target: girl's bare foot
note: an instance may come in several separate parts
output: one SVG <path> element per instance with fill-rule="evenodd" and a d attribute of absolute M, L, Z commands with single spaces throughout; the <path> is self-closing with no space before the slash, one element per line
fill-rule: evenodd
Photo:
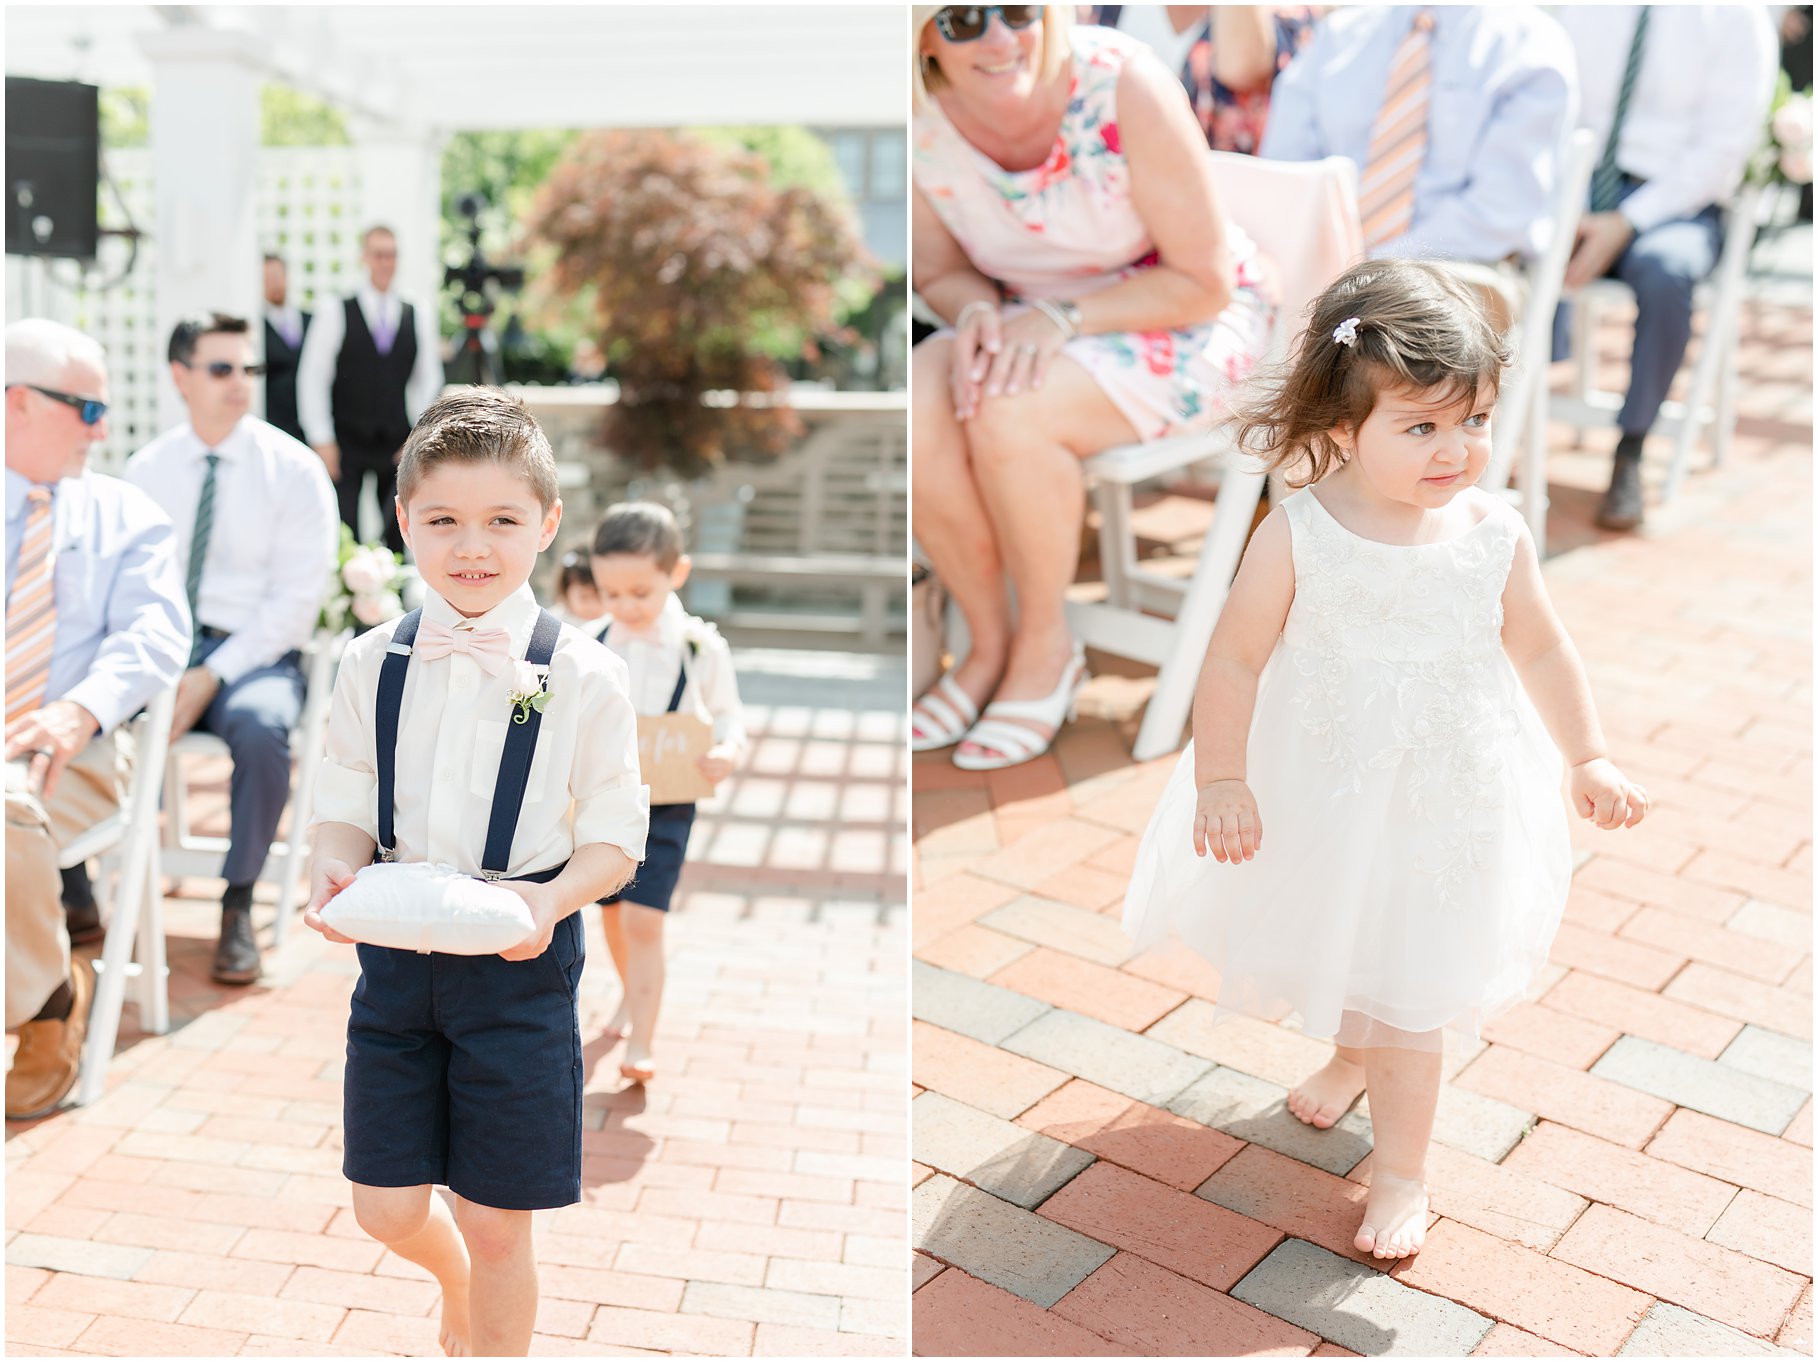
<path fill-rule="evenodd" d="M 1372 1170 L 1369 1193 L 1362 1223 L 1354 1241 L 1356 1247 L 1380 1259 L 1399 1259 L 1412 1256 L 1421 1250 L 1428 1221 L 1428 1199 L 1423 1180 L 1398 1177 Z"/>
<path fill-rule="evenodd" d="M 602 1034 L 602 1039 L 608 1047 L 613 1046 L 630 1034 L 631 1029 L 628 1006 L 622 1001 L 620 1006 L 607 1023 Z"/>
<path fill-rule="evenodd" d="M 1365 1073 L 1363 1067 L 1335 1055 L 1323 1068 L 1311 1075 L 1289 1093 L 1286 1107 L 1298 1119 L 1319 1129 L 1329 1128 L 1344 1116 L 1365 1090 Z"/>
<path fill-rule="evenodd" d="M 646 1083 L 655 1078 L 657 1069 L 649 1048 L 634 1037 L 628 1044 L 625 1060 L 620 1065 L 621 1076 L 634 1083 Z"/>
<path fill-rule="evenodd" d="M 470 1325 L 468 1292 L 469 1280 L 465 1267 L 465 1258 L 463 1254 L 463 1273 L 457 1282 L 442 1282 L 443 1304 L 439 1341 L 444 1354 L 452 1357 L 470 1355 Z"/>

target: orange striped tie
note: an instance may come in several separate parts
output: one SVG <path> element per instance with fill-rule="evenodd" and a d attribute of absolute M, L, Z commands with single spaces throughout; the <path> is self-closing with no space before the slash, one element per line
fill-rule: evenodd
<path fill-rule="evenodd" d="M 29 508 L 23 531 L 13 587 L 6 606 L 6 723 L 9 728 L 16 719 L 41 707 L 47 687 L 56 627 L 56 610 L 53 587 L 51 490 L 44 486 L 33 486 L 27 493 Z"/>
<path fill-rule="evenodd" d="M 1431 10 L 1421 9 L 1395 54 L 1383 102 L 1374 123 L 1368 159 L 1361 178 L 1359 203 L 1366 249 L 1371 250 L 1406 233 L 1412 226 L 1415 182 L 1425 158 L 1431 77 L 1430 62 L 1433 21 Z"/>

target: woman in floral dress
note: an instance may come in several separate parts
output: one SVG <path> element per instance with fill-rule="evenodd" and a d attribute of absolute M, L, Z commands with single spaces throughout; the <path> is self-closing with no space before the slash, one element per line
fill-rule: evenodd
<path fill-rule="evenodd" d="M 1075 571 L 1085 492 L 1079 460 L 1116 445 L 1204 430 L 1224 416 L 1228 397 L 1265 349 L 1274 314 L 1262 292 L 1256 248 L 1220 211 L 1202 133 L 1178 79 L 1140 45 L 1110 30 L 1072 26 L 1070 6 L 915 7 L 917 105 L 913 126 L 915 288 L 948 325 L 915 349 L 913 498 L 917 538 L 966 620 L 973 644 L 967 659 L 917 703 L 911 739 L 916 750 L 955 746 L 954 764 L 973 770 L 1015 765 L 1047 750 L 1085 678 L 1082 651 L 1065 624 L 1064 593 Z"/>

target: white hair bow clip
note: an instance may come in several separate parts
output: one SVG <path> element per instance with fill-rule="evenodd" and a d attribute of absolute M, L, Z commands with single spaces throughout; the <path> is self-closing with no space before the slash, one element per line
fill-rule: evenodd
<path fill-rule="evenodd" d="M 1332 338 L 1335 343 L 1347 346 L 1354 346 L 1357 334 L 1357 327 L 1361 318 L 1353 317 L 1345 320 L 1334 330 Z"/>

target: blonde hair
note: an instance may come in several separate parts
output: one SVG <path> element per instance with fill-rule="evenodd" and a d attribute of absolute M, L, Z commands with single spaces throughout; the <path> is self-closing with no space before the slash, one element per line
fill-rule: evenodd
<path fill-rule="evenodd" d="M 913 108 L 920 109 L 947 82 L 935 61 L 922 55 L 920 48 L 923 34 L 927 26 L 946 5 L 911 5 L 912 24 L 911 45 Z M 1075 7 L 1071 5 L 1043 6 L 1041 45 L 1038 62 L 1038 79 L 1046 81 L 1060 71 L 1071 56 L 1070 34 L 1074 24 Z"/>
<path fill-rule="evenodd" d="M 1313 302 L 1307 324 L 1285 369 L 1260 380 L 1240 410 L 1239 447 L 1273 472 L 1307 464 L 1304 480 L 1286 479 L 1291 487 L 1305 487 L 1325 477 L 1343 458 L 1328 432 L 1339 427 L 1357 428 L 1370 416 L 1383 390 L 1396 387 L 1441 393 L 1455 403 L 1474 401 L 1487 386 L 1493 403 L 1511 356 L 1483 309 L 1481 295 L 1443 266 L 1410 260 L 1380 259 L 1353 265 Z"/>

